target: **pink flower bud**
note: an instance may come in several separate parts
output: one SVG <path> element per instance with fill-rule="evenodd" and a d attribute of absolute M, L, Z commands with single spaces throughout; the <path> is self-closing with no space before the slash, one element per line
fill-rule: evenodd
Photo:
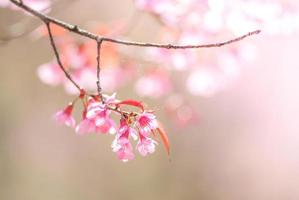
<path fill-rule="evenodd" d="M 61 124 L 65 124 L 66 126 L 73 127 L 75 126 L 75 120 L 72 115 L 73 107 L 72 103 L 70 103 L 66 108 L 62 110 L 57 112 L 54 117 L 54 118 L 57 122 Z"/>

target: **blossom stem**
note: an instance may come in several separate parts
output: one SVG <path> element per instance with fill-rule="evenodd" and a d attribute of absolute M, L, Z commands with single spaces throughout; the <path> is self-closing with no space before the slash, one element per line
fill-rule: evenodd
<path fill-rule="evenodd" d="M 48 32 L 50 40 L 51 45 L 53 49 L 57 62 L 59 66 L 64 73 L 65 75 L 80 92 L 81 90 L 80 86 L 76 83 L 68 72 L 63 65 L 61 60 L 56 46 L 55 43 L 50 26 L 50 22 L 48 21 L 44 21 L 47 27 Z"/>
<path fill-rule="evenodd" d="M 103 41 L 103 39 L 102 38 L 98 38 L 97 43 L 97 82 L 96 80 L 97 90 L 98 94 L 102 102 L 103 102 L 102 88 L 101 89 L 100 77 L 101 67 L 100 63 L 101 59 L 101 48 Z"/>

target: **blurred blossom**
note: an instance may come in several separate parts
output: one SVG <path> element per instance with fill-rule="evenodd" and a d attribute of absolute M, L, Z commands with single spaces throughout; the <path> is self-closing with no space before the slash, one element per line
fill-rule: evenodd
<path fill-rule="evenodd" d="M 252 44 L 247 43 L 238 47 L 238 54 L 240 61 L 247 62 L 251 62 L 255 60 L 256 60 L 258 52 L 258 50 L 256 46 Z"/>
<path fill-rule="evenodd" d="M 132 67 L 134 66 L 124 64 L 124 65 L 108 68 L 103 68 L 101 74 L 102 74 L 101 81 L 102 86 L 104 91 L 110 92 L 114 92 L 116 90 L 120 87 L 124 85 L 134 77 L 134 72 Z"/>
<path fill-rule="evenodd" d="M 59 85 L 64 79 L 64 75 L 58 64 L 54 61 L 52 62 L 43 64 L 38 67 L 37 73 L 40 80 L 46 84 L 54 86 Z"/>
<path fill-rule="evenodd" d="M 166 94 L 171 90 L 171 82 L 167 74 L 166 73 L 168 72 L 156 71 L 152 71 L 140 77 L 137 81 L 135 85 L 135 89 L 137 93 L 141 96 L 148 96 L 153 98 L 157 98 L 161 97 Z"/>
<path fill-rule="evenodd" d="M 298 12 L 293 12 L 294 9 L 289 9 L 293 6 L 291 3 L 287 3 L 277 0 L 272 1 L 254 0 L 249 1 L 243 0 L 236 1 L 232 0 L 225 1 L 221 0 L 193 0 L 183 1 L 173 0 L 153 1 L 136 0 L 136 6 L 139 8 L 158 15 L 167 26 L 180 26 L 184 29 L 188 29 L 187 25 L 192 29 L 196 28 L 200 31 L 210 32 L 216 34 L 223 32 L 227 28 L 233 33 L 237 35 L 259 28 L 262 28 L 267 34 L 272 34 L 287 33 L 286 29 L 282 29 L 283 24 L 288 24 L 288 29 L 295 31 L 298 27 Z"/>
<path fill-rule="evenodd" d="M 211 70 L 207 69 L 199 69 L 197 70 L 192 72 L 189 76 L 186 83 L 188 91 L 193 95 L 210 96 L 212 95 L 219 90 L 221 86 L 219 82 L 218 75 L 217 73 Z"/>
<path fill-rule="evenodd" d="M 219 53 L 217 56 L 217 62 L 219 67 L 220 75 L 221 75 L 226 78 L 231 79 L 232 79 L 238 76 L 240 73 L 241 68 L 238 61 L 237 55 L 232 52 L 226 51 L 227 52 Z"/>
<path fill-rule="evenodd" d="M 0 0 L 0 7 L 6 7 L 10 5 L 10 4 L 9 0 Z"/>
<path fill-rule="evenodd" d="M 78 70 L 74 73 L 73 74 L 74 79 L 84 88 L 89 91 L 93 91 L 93 93 L 96 89 L 96 85 L 95 84 L 97 80 L 95 75 L 96 73 L 96 69 L 91 67 L 92 66 L 88 66 L 84 67 L 79 70 Z"/>
<path fill-rule="evenodd" d="M 196 63 L 196 57 L 193 50 L 177 50 L 157 49 L 152 49 L 150 53 L 154 58 L 152 58 L 159 62 L 168 67 L 166 68 L 171 70 L 171 69 L 180 71 L 189 69 L 190 68 Z"/>
<path fill-rule="evenodd" d="M 216 12 L 210 11 L 203 16 L 203 24 L 204 28 L 207 32 L 216 33 L 217 33 L 222 30 L 223 26 L 223 19 L 221 14 Z"/>
<path fill-rule="evenodd" d="M 189 103 L 187 103 L 183 96 L 178 94 L 173 94 L 167 98 L 165 102 L 165 111 L 168 118 L 172 120 L 172 121 L 175 126 L 185 128 L 183 127 L 189 126 L 193 124 L 198 124 L 199 118 L 197 113 L 196 108 L 192 107 Z"/>
<path fill-rule="evenodd" d="M 50 0 L 23 0 L 23 3 L 28 6 L 35 10 L 44 12 L 48 12 L 50 10 L 51 2 Z M 21 9 L 17 7 L 7 0 L 0 0 L 0 7 L 8 7 L 14 9 L 19 10 Z M 26 13 L 25 10 L 24 13 Z"/>
<path fill-rule="evenodd" d="M 49 11 L 50 6 L 51 4 L 51 0 L 23 0 L 23 3 L 32 8 L 39 11 Z"/>

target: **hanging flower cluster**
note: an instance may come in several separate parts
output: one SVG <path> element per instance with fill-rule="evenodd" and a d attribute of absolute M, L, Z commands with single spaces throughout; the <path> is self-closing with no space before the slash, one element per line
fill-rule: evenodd
<path fill-rule="evenodd" d="M 168 138 L 155 116 L 153 111 L 145 110 L 143 103 L 133 100 L 127 100 L 121 101 L 117 100 L 115 93 L 111 96 L 101 95 L 103 96 L 95 95 L 89 95 L 83 90 L 81 90 L 81 94 L 72 102 L 67 105 L 63 110 L 57 112 L 54 117 L 56 121 L 67 126 L 75 128 L 76 133 L 80 135 L 90 133 L 115 134 L 115 138 L 111 146 L 113 151 L 117 154 L 118 159 L 124 161 L 132 160 L 134 157 L 133 147 L 130 140 L 137 140 L 136 149 L 142 157 L 155 152 L 155 148 L 158 143 L 151 137 L 155 137 L 157 132 L 161 137 L 162 141 L 169 155 L 170 148 Z M 80 99 L 84 107 L 81 121 L 76 125 L 74 117 L 72 115 L 74 104 Z M 131 112 L 123 110 L 123 106 L 135 107 L 139 108 L 141 112 Z M 112 118 L 112 113 L 119 118 L 119 124 L 118 126 Z"/>

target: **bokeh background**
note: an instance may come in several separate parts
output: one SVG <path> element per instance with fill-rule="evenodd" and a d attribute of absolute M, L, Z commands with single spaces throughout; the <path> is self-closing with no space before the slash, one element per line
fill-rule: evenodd
<path fill-rule="evenodd" d="M 209 98 L 185 96 L 194 103 L 201 116 L 198 124 L 179 129 L 175 127 L 163 113 L 158 113 L 168 132 L 172 147 L 171 163 L 169 162 L 161 144 L 156 153 L 144 158 L 139 156 L 133 161 L 126 163 L 119 161 L 109 147 L 114 137 L 93 134 L 82 136 L 76 135 L 73 130 L 56 124 L 50 117 L 71 99 L 61 87 L 50 87 L 41 83 L 36 74 L 37 66 L 52 58 L 53 54 L 47 39 L 33 40 L 27 36 L 22 37 L 0 44 L 0 199 L 7 200 L 65 200 L 134 199 L 177 200 L 181 199 L 230 200 L 295 200 L 299 199 L 299 78 L 298 54 L 299 36 L 297 33 L 287 36 L 266 36 L 262 34 L 249 40 L 258 47 L 259 52 L 256 60 L 244 66 L 240 77 L 228 88 Z M 125 19 L 131 16 L 134 11 L 134 4 L 130 0 L 93 1 L 61 1 L 53 7 L 52 15 L 70 22 L 82 25 L 89 20 L 108 22 L 117 19 Z M 40 24 L 38 20 L 8 9 L 0 9 L 0 29 L 3 37 L 7 35 L 7 27 L 21 20 L 26 22 L 24 26 L 33 28 Z M 158 25 L 151 17 L 144 14 L 129 38 L 141 41 L 158 41 L 153 36 Z M 124 99 L 136 95 L 129 86 L 117 92 Z M 149 104 L 158 107 L 159 101 L 145 100 Z"/>

